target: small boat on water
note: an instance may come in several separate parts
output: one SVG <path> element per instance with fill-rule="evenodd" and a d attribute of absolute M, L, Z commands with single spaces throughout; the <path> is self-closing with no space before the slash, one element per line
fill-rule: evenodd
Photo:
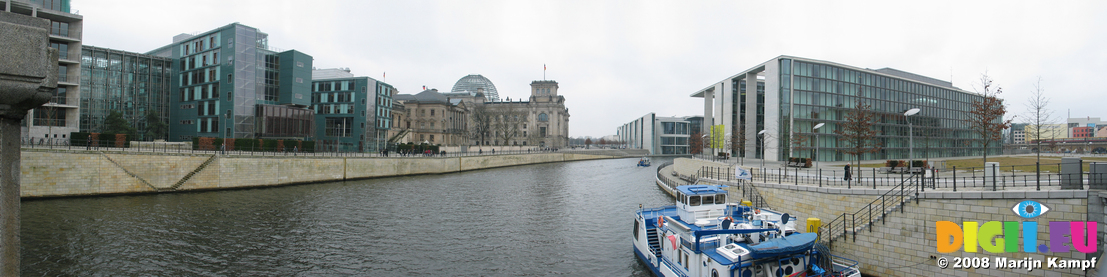
<path fill-rule="evenodd" d="M 651 166 L 651 163 L 649 158 L 643 158 L 638 162 L 637 166 L 643 167 L 647 167 Z"/>
<path fill-rule="evenodd" d="M 637 257 L 657 276 L 738 276 L 742 277 L 775 276 L 861 276 L 857 262 L 830 255 L 829 250 L 817 244 L 817 233 L 797 233 L 795 226 L 796 218 L 784 213 L 752 207 L 748 203 L 727 203 L 728 197 L 725 186 L 711 185 L 685 185 L 674 188 L 675 205 L 642 209 L 636 212 L 633 235 L 634 249 Z"/>

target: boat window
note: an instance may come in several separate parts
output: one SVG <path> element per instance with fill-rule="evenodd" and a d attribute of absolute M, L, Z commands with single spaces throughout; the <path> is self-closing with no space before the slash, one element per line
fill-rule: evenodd
<path fill-rule="evenodd" d="M 725 204 L 726 202 L 726 194 L 717 194 L 715 198 L 715 204 Z"/>
<path fill-rule="evenodd" d="M 692 206 L 698 206 L 701 204 L 700 197 L 701 196 L 691 196 L 690 198 L 689 205 Z"/>
<path fill-rule="evenodd" d="M 713 204 L 714 202 L 714 196 L 712 195 L 706 195 L 701 197 L 702 199 L 703 204 L 708 205 Z"/>
<path fill-rule="evenodd" d="M 634 228 L 633 232 L 635 240 L 638 240 L 639 234 L 639 221 L 636 219 L 634 222 Z"/>

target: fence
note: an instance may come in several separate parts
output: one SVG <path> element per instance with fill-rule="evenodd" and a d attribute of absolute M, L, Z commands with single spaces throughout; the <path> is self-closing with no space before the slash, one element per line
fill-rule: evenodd
<path fill-rule="evenodd" d="M 180 153 L 209 154 L 219 153 L 229 155 L 264 156 L 278 156 L 363 157 L 454 157 L 550 153 L 597 154 L 597 150 L 567 150 L 563 151 L 555 148 L 545 148 L 509 151 L 484 151 L 450 152 L 442 151 L 434 153 L 383 152 L 379 153 L 370 153 L 334 150 L 328 149 L 328 145 L 317 144 L 313 147 L 306 149 L 291 146 L 283 147 L 268 147 L 256 145 L 229 149 L 220 149 L 220 145 L 212 149 L 200 149 L 196 146 L 187 146 L 180 144 L 166 143 L 140 147 L 131 147 L 129 142 L 120 143 L 113 139 L 105 139 L 82 142 L 70 143 L 69 139 L 51 138 L 36 138 L 22 137 L 21 142 L 21 147 L 35 149 L 50 149 L 60 151 L 75 151 L 82 150 L 128 152 Z M 600 155 L 608 155 L 608 153 L 600 153 Z"/>
<path fill-rule="evenodd" d="M 1107 189 L 1107 172 L 1084 170 L 1080 173 L 1066 174 L 1059 172 L 1062 164 L 1000 166 L 996 168 L 997 174 L 984 174 L 985 167 L 958 168 L 953 166 L 951 170 L 941 171 L 928 168 L 925 173 L 883 173 L 877 168 L 851 170 L 850 178 L 846 179 L 842 170 L 783 168 L 752 168 L 751 173 L 753 180 L 762 183 L 806 185 L 816 185 L 820 187 L 870 188 L 895 187 L 911 176 L 920 175 L 921 190 L 930 189 L 950 189 L 955 191 L 959 189 L 982 190 L 1004 190 L 1010 188 L 1034 188 L 1039 191 L 1043 187 L 1059 187 L 1069 182 L 1077 182 Z M 734 179 L 733 167 L 705 167 L 696 172 L 696 176 L 722 181 L 730 181 Z M 1093 162 L 1084 161 L 1081 168 L 1090 169 Z M 1042 169 L 1029 172 L 1017 169 L 1026 167 Z M 1010 171 L 1002 171 L 1007 167 Z"/>
<path fill-rule="evenodd" d="M 852 233 L 855 242 L 858 229 L 871 225 L 878 219 L 884 224 L 886 214 L 894 211 L 898 208 L 900 212 L 904 212 L 904 204 L 911 199 L 918 201 L 918 196 L 924 176 L 913 174 L 875 199 L 854 213 L 844 213 L 821 226 L 818 232 L 820 242 L 826 243 L 833 247 L 833 242 L 839 237 L 844 237 Z"/>

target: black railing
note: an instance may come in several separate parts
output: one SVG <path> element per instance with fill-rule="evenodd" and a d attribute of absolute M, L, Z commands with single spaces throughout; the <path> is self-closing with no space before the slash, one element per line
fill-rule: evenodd
<path fill-rule="evenodd" d="M 914 198 L 917 202 L 922 176 L 913 174 L 899 184 L 878 197 L 864 207 L 853 213 L 843 213 L 820 227 L 819 232 L 819 240 L 833 247 L 833 242 L 838 238 L 852 234 L 855 242 L 858 230 L 867 226 L 872 231 L 871 226 L 878 218 L 883 223 L 887 214 L 893 212 L 897 209 L 902 213 L 906 202 Z"/>
<path fill-rule="evenodd" d="M 317 144 L 313 147 L 304 149 L 292 146 L 282 147 L 251 146 L 245 147 L 229 147 L 223 148 L 218 145 L 204 146 L 197 146 L 186 143 L 152 143 L 140 145 L 132 145 L 130 141 L 118 141 L 111 139 L 84 141 L 72 141 L 67 138 L 39 138 L 21 137 L 21 147 L 36 149 L 52 149 L 62 151 L 70 150 L 75 151 L 85 150 L 100 151 L 133 152 L 177 153 L 213 154 L 218 153 L 228 155 L 261 156 L 305 156 L 326 157 L 330 156 L 341 157 L 386 157 L 431 158 L 529 154 L 550 153 L 585 154 L 618 157 L 623 156 L 636 157 L 642 154 L 630 155 L 614 150 L 561 150 L 554 148 L 538 148 L 525 150 L 495 151 L 475 151 L 457 152 L 441 151 L 429 153 L 423 152 L 365 152 L 334 150 L 334 145 L 327 145 Z"/>

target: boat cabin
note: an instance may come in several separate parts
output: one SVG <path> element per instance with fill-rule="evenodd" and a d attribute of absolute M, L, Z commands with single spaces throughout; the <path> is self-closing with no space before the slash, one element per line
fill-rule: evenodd
<path fill-rule="evenodd" d="M 676 187 L 676 198 L 675 203 L 677 207 L 677 215 L 684 221 L 701 227 L 711 225 L 716 225 L 720 223 L 718 219 L 726 215 L 727 202 L 727 192 L 724 190 L 725 186 L 705 185 L 689 185 Z"/>

